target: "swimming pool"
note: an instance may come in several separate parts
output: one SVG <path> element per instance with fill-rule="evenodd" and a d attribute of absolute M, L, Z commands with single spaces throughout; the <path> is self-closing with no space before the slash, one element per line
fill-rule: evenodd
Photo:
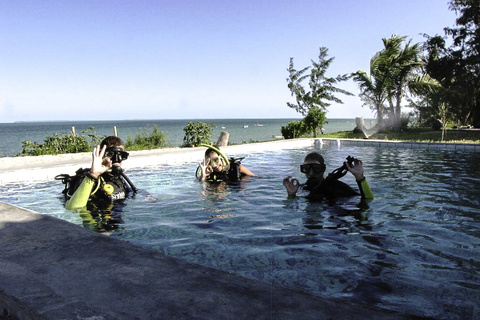
<path fill-rule="evenodd" d="M 327 146 L 318 150 L 324 155 L 328 172 L 340 166 L 345 156 L 350 155 L 363 159 L 367 177 L 376 197 L 365 210 L 358 207 L 359 198 L 340 201 L 334 206 L 308 202 L 300 198 L 288 200 L 281 179 L 288 174 L 300 177 L 299 165 L 310 150 L 288 150 L 247 155 L 243 163 L 260 176 L 233 186 L 207 186 L 194 180 L 195 163 L 144 168 L 130 171 L 129 176 L 137 186 L 151 194 L 141 193 L 117 208 L 117 214 L 88 223 L 76 213 L 64 210 L 58 197 L 62 186 L 58 181 L 32 185 L 10 185 L 0 187 L 0 200 L 106 232 L 115 237 L 201 264 L 324 296 L 344 298 L 416 315 L 445 319 L 474 319 L 480 316 L 478 304 L 480 293 L 480 218 L 479 214 L 480 154 L 476 152 L 415 149 L 342 146 Z M 348 174 L 342 179 L 356 188 L 352 177 Z"/>

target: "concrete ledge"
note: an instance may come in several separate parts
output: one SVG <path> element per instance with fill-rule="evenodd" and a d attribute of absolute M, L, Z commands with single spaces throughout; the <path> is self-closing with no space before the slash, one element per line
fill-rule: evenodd
<path fill-rule="evenodd" d="M 51 156 L 3 157 L 0 169 L 0 183 L 18 183 L 52 181 L 56 175 L 61 173 L 72 174 L 80 167 L 88 168 L 91 164 L 91 153 L 79 153 L 77 154 L 67 154 Z M 323 145 L 364 146 L 408 148 L 414 149 L 418 148 L 469 151 L 480 151 L 480 144 L 427 143 L 398 141 L 347 139 L 319 138 L 303 138 L 237 145 L 222 147 L 227 156 L 241 154 L 289 149 L 314 147 L 318 148 Z M 190 162 L 197 162 L 202 158 L 205 148 L 171 148 L 130 152 L 130 158 L 121 166 L 126 169 L 150 167 L 166 164 L 180 164 Z"/>
<path fill-rule="evenodd" d="M 480 151 L 480 144 L 456 143 L 444 143 L 422 142 L 400 141 L 383 140 L 365 139 L 346 139 L 324 138 L 315 139 L 315 146 L 318 147 L 324 145 L 346 146 L 381 147 L 391 147 L 413 149 L 421 149 L 419 148 L 435 150 L 449 150 L 472 151 Z"/>
<path fill-rule="evenodd" d="M 89 319 L 101 320 L 116 319 L 272 319 L 415 319 L 415 317 L 341 300 L 329 299 L 275 286 L 222 271 L 193 264 L 99 234 L 61 220 L 0 202 L 0 306 L 11 319 Z"/>
<path fill-rule="evenodd" d="M 0 183 L 16 183 L 52 181 L 56 175 L 61 173 L 72 174 L 72 176 L 79 167 L 89 168 L 91 164 L 91 153 L 80 153 L 76 154 L 70 154 L 38 156 L 14 157 L 5 157 L 1 158 L 2 164 L 0 167 Z M 172 148 L 138 151 L 134 151 L 130 152 L 129 159 L 122 164 L 123 169 L 141 168 L 166 164 L 179 164 L 189 162 L 197 162 L 201 160 L 206 149 L 203 146 L 198 148 Z M 237 145 L 222 147 L 222 151 L 228 156 L 237 154 L 257 152 L 274 151 L 286 149 L 303 148 L 312 147 L 314 143 L 314 139 L 295 139 L 293 140 L 283 140 L 259 143 Z"/>

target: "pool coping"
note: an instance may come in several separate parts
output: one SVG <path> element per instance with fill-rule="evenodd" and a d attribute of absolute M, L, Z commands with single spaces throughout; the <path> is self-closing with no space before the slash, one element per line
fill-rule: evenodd
<path fill-rule="evenodd" d="M 317 296 L 192 263 L 100 234 L 56 218 L 0 202 L 0 310 L 10 319 L 40 320 L 49 319 L 93 319 L 98 320 L 121 319 L 325 319 L 341 318 L 346 319 L 421 319 L 415 316 L 403 314 L 373 306 L 334 298 Z"/>
<path fill-rule="evenodd" d="M 377 140 L 369 139 L 347 139 L 319 138 L 305 138 L 282 140 L 227 146 L 221 149 L 228 155 L 243 155 L 255 152 L 277 151 L 287 149 L 299 149 L 311 147 L 319 148 L 323 145 L 351 146 L 368 147 L 372 146 L 417 149 L 471 151 L 476 152 L 480 151 L 480 144 L 437 143 Z M 63 173 L 72 174 L 80 167 L 88 168 L 92 160 L 90 153 L 78 153 L 74 154 L 16 157 L 6 157 L 0 158 L 2 164 L 0 168 L 0 184 L 52 181 L 56 175 Z M 149 167 L 167 164 L 177 164 L 197 162 L 202 158 L 205 147 L 195 148 L 171 148 L 137 151 L 131 151 L 129 159 L 123 163 L 123 168 L 127 170 L 135 168 Z"/>
<path fill-rule="evenodd" d="M 424 142 L 400 141 L 385 140 L 363 139 L 347 139 L 325 138 L 317 138 L 315 144 L 317 146 L 324 144 L 331 144 L 347 146 L 374 147 L 388 147 L 412 149 L 442 150 L 448 150 L 469 151 L 480 152 L 480 144 L 464 143 L 452 143 L 446 142 L 442 143 L 436 142 Z"/>
<path fill-rule="evenodd" d="M 0 184 L 52 181 L 56 175 L 64 173 L 73 175 L 79 167 L 88 168 L 91 164 L 91 153 L 79 153 L 75 154 L 50 155 L 38 156 L 12 157 L 6 157 L 0 158 L 1 163 L 0 170 Z M 125 170 L 171 164 L 195 163 L 201 160 L 206 149 L 205 147 L 197 147 L 195 148 L 168 148 L 151 150 L 131 151 L 128 160 L 121 165 Z M 256 152 L 275 151 L 287 149 L 305 148 L 313 146 L 315 139 L 305 138 L 306 139 L 283 140 L 248 144 L 234 145 L 222 147 L 222 151 L 228 155 L 246 154 Z"/>

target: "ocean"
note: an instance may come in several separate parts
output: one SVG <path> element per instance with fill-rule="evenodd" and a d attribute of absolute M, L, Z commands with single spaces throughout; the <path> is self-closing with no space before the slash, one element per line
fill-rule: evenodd
<path fill-rule="evenodd" d="M 212 141 L 216 141 L 223 130 L 229 132 L 229 143 L 236 144 L 272 140 L 276 137 L 281 136 L 281 127 L 296 119 L 207 119 L 191 120 L 186 119 L 182 120 L 128 120 L 94 121 L 68 121 L 0 123 L 0 157 L 6 157 L 18 155 L 22 152 L 22 141 L 26 140 L 42 144 L 47 136 L 71 132 L 71 128 L 75 126 L 75 132 L 79 134 L 93 126 L 94 132 L 100 137 L 113 135 L 116 126 L 118 136 L 125 141 L 129 138 L 134 138 L 136 134 L 141 132 L 152 133 L 155 124 L 166 136 L 168 145 L 172 147 L 178 147 L 183 144 L 184 128 L 189 121 L 214 124 Z M 353 130 L 355 126 L 355 119 L 329 119 L 328 123 L 324 125 L 325 133 Z M 367 128 L 374 124 L 374 119 L 365 119 Z"/>

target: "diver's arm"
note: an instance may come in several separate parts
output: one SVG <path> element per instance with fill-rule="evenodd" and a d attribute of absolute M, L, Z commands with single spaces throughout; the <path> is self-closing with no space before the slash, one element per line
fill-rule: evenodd
<path fill-rule="evenodd" d="M 66 209 L 70 210 L 79 209 L 85 207 L 91 194 L 93 188 L 97 182 L 97 181 L 87 175 L 69 200 L 67 200 L 66 205 Z"/>
<path fill-rule="evenodd" d="M 249 169 L 244 166 L 240 164 L 239 166 L 239 170 L 242 175 L 249 176 L 254 176 L 256 175 L 249 170 Z"/>
<path fill-rule="evenodd" d="M 349 172 L 350 171 L 355 178 L 359 187 L 361 193 L 362 199 L 372 199 L 374 198 L 373 193 L 364 175 L 364 170 L 362 161 L 358 159 L 354 159 L 354 163 L 350 166 L 348 162 L 344 162 L 347 168 Z"/>
<path fill-rule="evenodd" d="M 359 180 L 357 180 L 357 183 L 359 187 L 361 194 L 362 199 L 374 199 L 374 196 L 372 191 L 365 177 L 363 175 L 363 179 Z"/>

